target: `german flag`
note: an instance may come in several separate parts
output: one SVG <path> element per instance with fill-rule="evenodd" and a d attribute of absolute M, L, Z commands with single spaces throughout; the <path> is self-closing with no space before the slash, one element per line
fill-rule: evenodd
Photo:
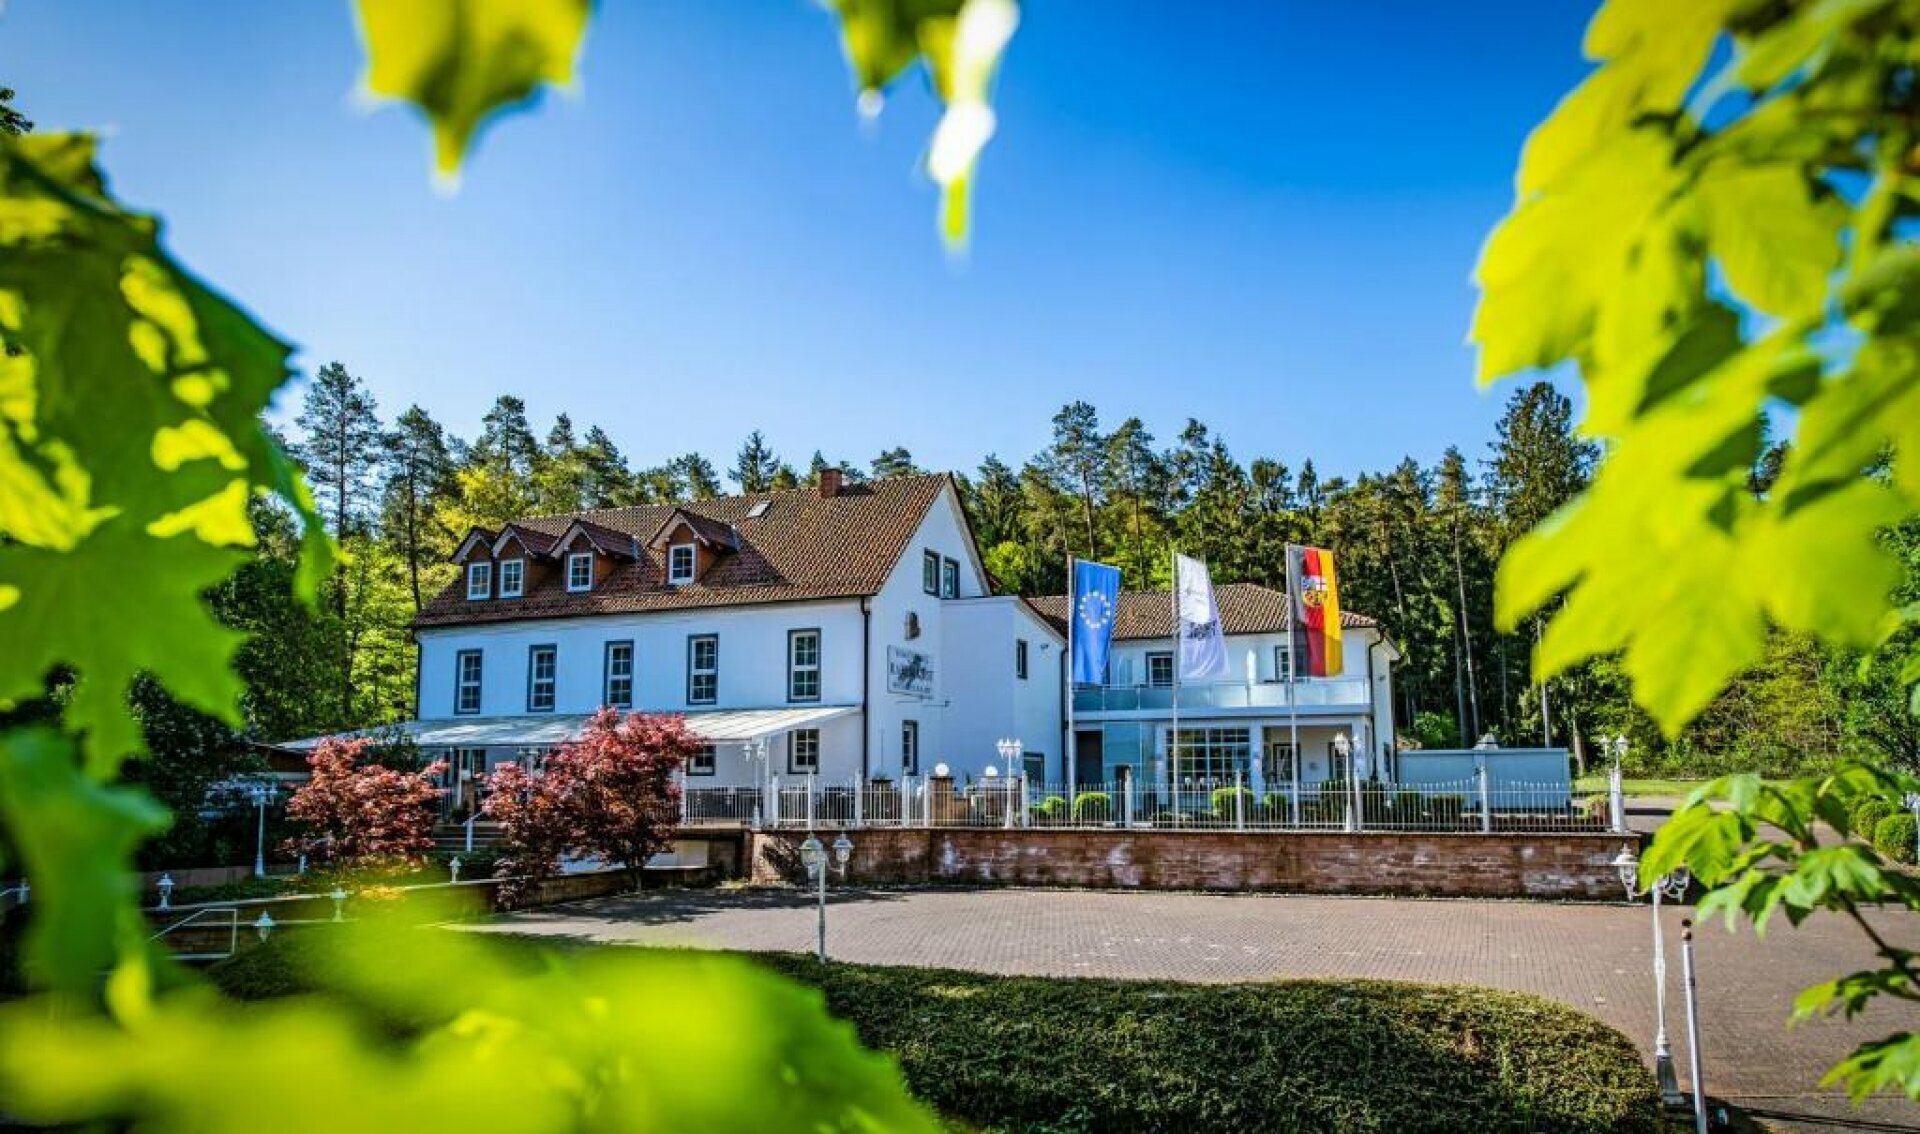
<path fill-rule="evenodd" d="M 1339 676 L 1344 668 L 1342 631 L 1336 572 L 1331 552 L 1315 547 L 1287 545 L 1286 564 L 1291 613 L 1291 630 L 1294 657 L 1307 659 L 1306 675 L 1317 677 Z"/>

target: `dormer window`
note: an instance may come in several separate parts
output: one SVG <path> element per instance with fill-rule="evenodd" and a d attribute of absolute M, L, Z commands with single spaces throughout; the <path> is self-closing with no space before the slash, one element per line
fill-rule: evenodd
<path fill-rule="evenodd" d="M 667 577 L 668 584 L 674 586 L 689 584 L 694 581 L 696 569 L 696 549 L 694 543 L 673 544 L 669 549 Z"/>
<path fill-rule="evenodd" d="M 594 570 L 594 557 L 592 552 L 578 552 L 567 555 L 567 591 L 576 593 L 589 591 L 592 587 Z"/>
<path fill-rule="evenodd" d="M 499 598 L 517 598 L 523 596 L 525 579 L 525 559 L 517 559 L 503 560 L 499 565 Z"/>
<path fill-rule="evenodd" d="M 484 561 L 469 564 L 467 574 L 467 596 L 470 601 L 488 599 L 491 593 L 492 563 Z"/>

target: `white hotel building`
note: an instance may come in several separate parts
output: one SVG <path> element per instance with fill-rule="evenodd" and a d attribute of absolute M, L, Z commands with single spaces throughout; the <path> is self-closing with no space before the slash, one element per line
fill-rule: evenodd
<path fill-rule="evenodd" d="M 501 763 L 526 759 L 577 735 L 598 707 L 682 714 L 709 747 L 687 773 L 690 786 L 755 788 L 771 777 L 817 776 L 827 784 L 925 775 L 943 763 L 962 781 L 1002 763 L 995 742 L 1017 738 L 1033 782 L 1113 783 L 1124 769 L 1141 784 L 1161 782 L 1173 713 L 1171 613 L 1166 593 L 1124 593 L 1117 611 L 1109 685 L 1074 690 L 1077 767 L 1067 768 L 1064 597 L 1030 600 L 993 594 L 951 475 L 850 482 L 830 470 L 818 488 L 529 518 L 467 535 L 454 556 L 462 573 L 418 615 L 417 719 L 398 726 L 429 755 L 450 760 L 465 803 L 480 774 Z M 1219 599 L 1234 679 L 1179 689 L 1183 781 L 1230 784 L 1236 772 L 1269 791 L 1284 790 L 1297 719 L 1303 786 L 1345 773 L 1332 762 L 1338 734 L 1358 747 L 1360 775 L 1392 775 L 1391 645 L 1369 618 L 1347 618 L 1348 676 L 1287 681 L 1285 596 L 1259 586 L 1226 585 Z"/>

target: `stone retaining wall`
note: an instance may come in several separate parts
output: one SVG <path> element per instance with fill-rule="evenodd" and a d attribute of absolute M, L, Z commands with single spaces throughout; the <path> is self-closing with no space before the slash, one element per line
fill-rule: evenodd
<path fill-rule="evenodd" d="M 1057 831 L 935 828 L 927 829 L 869 829 L 849 833 L 856 846 L 847 875 L 848 883 L 1002 885 L 1433 896 L 1616 899 L 1622 895 L 1612 859 L 1638 836 L 1603 833 L 1457 834 L 1402 832 L 1241 833 L 1210 831 Z M 797 852 L 805 832 L 756 832 L 752 837 L 752 879 L 763 882 L 805 880 Z"/>

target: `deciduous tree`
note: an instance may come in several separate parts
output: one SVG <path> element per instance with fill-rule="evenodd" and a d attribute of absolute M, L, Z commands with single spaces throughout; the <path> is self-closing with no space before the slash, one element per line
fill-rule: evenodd
<path fill-rule="evenodd" d="M 371 739 L 322 739 L 309 757 L 310 779 L 289 797 L 287 815 L 306 829 L 287 844 L 288 853 L 305 854 L 310 861 L 327 867 L 357 870 L 391 868 L 419 864 L 431 848 L 436 806 L 442 791 L 433 781 L 447 766 L 438 762 L 419 772 L 405 773 L 370 762 Z"/>

